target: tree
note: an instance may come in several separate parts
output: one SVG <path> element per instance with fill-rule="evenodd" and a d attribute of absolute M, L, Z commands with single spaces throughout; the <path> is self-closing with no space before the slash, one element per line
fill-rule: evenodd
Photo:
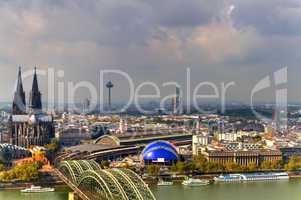
<path fill-rule="evenodd" d="M 301 161 L 300 157 L 296 156 L 292 156 L 289 160 L 288 164 L 285 166 L 285 169 L 288 171 L 294 171 L 300 168 L 301 166 Z"/>
<path fill-rule="evenodd" d="M 55 156 L 59 150 L 60 149 L 60 145 L 59 141 L 55 138 L 52 139 L 50 144 L 45 145 L 45 147 L 47 150 L 47 158 L 51 161 L 53 161 L 55 157 Z"/>
<path fill-rule="evenodd" d="M 45 159 L 46 157 L 46 153 L 43 151 L 35 151 L 32 156 L 34 160 L 39 161 L 41 161 Z"/>
<path fill-rule="evenodd" d="M 272 169 L 276 169 L 275 170 L 279 169 L 283 169 L 283 161 L 281 160 L 274 160 L 276 161 L 272 161 L 271 164 Z"/>
<path fill-rule="evenodd" d="M 216 162 L 208 162 L 207 167 L 206 173 L 207 172 L 215 173 L 217 172 L 221 172 L 225 171 L 225 166 L 223 164 Z"/>
<path fill-rule="evenodd" d="M 184 171 L 185 173 L 185 163 L 181 161 L 178 161 L 176 164 L 177 171 L 182 174 Z"/>
<path fill-rule="evenodd" d="M 173 172 L 177 172 L 178 170 L 177 171 L 177 166 L 174 162 L 171 167 L 171 171 Z"/>
<path fill-rule="evenodd" d="M 185 162 L 184 170 L 186 173 L 189 172 L 193 172 L 195 169 L 196 168 L 194 163 L 192 162 Z"/>
<path fill-rule="evenodd" d="M 18 165 L 11 169 L 12 170 L 2 172 L 0 175 L 0 180 L 3 181 L 10 181 L 15 179 L 23 181 L 28 181 L 35 180 L 39 177 L 38 164 L 36 163 L 32 163 L 28 164 Z"/>
<path fill-rule="evenodd" d="M 61 146 L 59 140 L 57 138 L 53 138 L 51 141 L 50 146 L 51 144 L 51 149 L 56 152 L 59 151 L 59 150 Z"/>
<path fill-rule="evenodd" d="M 201 172 L 204 173 L 208 171 L 208 161 L 205 157 L 205 156 L 201 154 L 199 155 L 195 157 L 194 156 L 193 162 L 195 166 L 196 169 Z"/>
<path fill-rule="evenodd" d="M 155 176 L 159 175 L 160 171 L 160 167 L 156 165 L 149 165 L 147 169 L 147 173 L 150 175 L 154 176 L 155 174 Z"/>
<path fill-rule="evenodd" d="M 228 172 L 235 172 L 243 170 L 242 169 L 240 165 L 236 163 L 232 162 L 229 162 L 225 164 L 225 171 Z"/>
<path fill-rule="evenodd" d="M 257 171 L 258 169 L 258 167 L 256 163 L 255 162 L 252 162 L 248 163 L 248 164 L 246 168 L 247 171 L 252 171 L 250 172 L 254 171 Z"/>
<path fill-rule="evenodd" d="M 253 137 L 254 142 L 258 142 L 262 141 L 262 137 L 259 135 L 255 135 L 257 136 Z"/>
<path fill-rule="evenodd" d="M 41 169 L 42 168 L 44 164 L 43 161 L 39 160 L 34 163 L 34 164 L 37 169 Z"/>
<path fill-rule="evenodd" d="M 4 164 L 0 164 L 0 171 L 3 171 L 5 168 Z"/>
<path fill-rule="evenodd" d="M 268 161 L 266 160 L 262 162 L 260 166 L 261 169 L 264 170 L 268 170 L 272 169 L 272 165 L 271 161 Z"/>
<path fill-rule="evenodd" d="M 101 168 L 106 169 L 104 168 L 109 168 L 110 164 L 110 162 L 106 160 L 102 160 L 100 164 Z"/>

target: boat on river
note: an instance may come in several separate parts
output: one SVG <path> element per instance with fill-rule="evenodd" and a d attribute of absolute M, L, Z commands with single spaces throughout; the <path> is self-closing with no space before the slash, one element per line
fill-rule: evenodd
<path fill-rule="evenodd" d="M 44 188 L 40 186 L 36 186 L 32 185 L 31 186 L 30 188 L 26 188 L 20 191 L 23 193 L 40 193 L 49 192 L 53 192 L 56 190 L 53 188 L 46 187 Z"/>
<path fill-rule="evenodd" d="M 172 186 L 173 184 L 173 182 L 171 181 L 158 180 L 160 181 L 157 183 L 157 186 Z"/>
<path fill-rule="evenodd" d="M 289 177 L 288 173 L 284 172 L 280 172 L 282 173 L 260 173 L 242 174 L 235 174 L 221 175 L 213 179 L 217 182 L 239 182 L 258 181 L 264 181 L 283 180 L 288 180 L 289 178 Z"/>
<path fill-rule="evenodd" d="M 209 185 L 210 183 L 210 181 L 209 180 L 199 179 L 190 178 L 188 179 L 183 181 L 182 184 L 182 185 L 189 186 L 200 186 Z"/>

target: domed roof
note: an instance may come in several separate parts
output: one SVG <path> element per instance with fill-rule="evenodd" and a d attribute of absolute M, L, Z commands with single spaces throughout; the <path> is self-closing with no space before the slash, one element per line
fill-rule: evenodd
<path fill-rule="evenodd" d="M 25 149 L 25 148 L 10 144 L 9 144 L 4 143 L 0 144 L 0 161 L 4 162 L 13 158 L 17 158 L 15 157 L 21 154 L 25 157 L 28 156 L 28 157 L 31 156 L 31 152 Z"/>
<path fill-rule="evenodd" d="M 166 141 L 160 140 L 156 141 L 155 141 L 147 145 L 144 149 L 142 153 L 143 153 L 155 147 L 166 147 L 171 149 L 175 152 L 177 152 L 176 147 L 170 143 Z"/>
<path fill-rule="evenodd" d="M 179 157 L 178 156 L 176 148 L 171 144 L 169 142 L 163 141 L 157 141 L 150 144 L 143 150 L 142 155 L 143 159 L 146 160 L 157 160 L 162 159 L 165 161 L 169 161 L 178 160 Z"/>

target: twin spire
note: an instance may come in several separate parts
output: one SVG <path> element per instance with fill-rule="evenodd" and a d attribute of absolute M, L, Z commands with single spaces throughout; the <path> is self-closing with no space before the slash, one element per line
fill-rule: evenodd
<path fill-rule="evenodd" d="M 42 110 L 41 94 L 39 90 L 37 77 L 36 70 L 36 66 L 34 69 L 34 75 L 33 80 L 32 89 L 30 93 L 30 97 L 29 101 L 30 105 L 29 106 L 32 111 L 38 110 Z"/>
<path fill-rule="evenodd" d="M 13 105 L 12 110 L 12 114 L 17 115 L 27 114 L 26 113 L 26 108 L 25 93 L 23 87 L 21 69 L 19 66 L 18 79 L 15 93 L 14 94 Z M 29 101 L 29 108 L 31 112 L 42 110 L 42 107 L 41 94 L 39 90 L 38 82 L 37 78 L 36 67 L 34 69 L 34 73 L 32 87 L 30 94 Z"/>
<path fill-rule="evenodd" d="M 14 96 L 12 108 L 12 114 L 19 115 L 26 114 L 26 108 L 25 93 L 23 87 L 21 71 L 21 67 L 19 67 L 18 78 L 17 83 L 16 90 L 14 94 Z"/>

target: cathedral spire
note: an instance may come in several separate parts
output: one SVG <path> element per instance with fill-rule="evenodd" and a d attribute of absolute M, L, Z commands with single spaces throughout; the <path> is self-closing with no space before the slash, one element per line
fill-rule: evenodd
<path fill-rule="evenodd" d="M 32 88 L 30 95 L 30 107 L 31 111 L 40 110 L 42 109 L 41 94 L 39 90 L 38 82 L 37 77 L 36 68 L 35 66 L 34 73 Z"/>
<path fill-rule="evenodd" d="M 25 93 L 23 89 L 22 76 L 21 71 L 21 67 L 19 67 L 18 78 L 16 88 L 14 95 L 12 110 L 12 114 L 16 115 L 25 114 L 26 112 L 26 108 Z"/>

